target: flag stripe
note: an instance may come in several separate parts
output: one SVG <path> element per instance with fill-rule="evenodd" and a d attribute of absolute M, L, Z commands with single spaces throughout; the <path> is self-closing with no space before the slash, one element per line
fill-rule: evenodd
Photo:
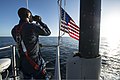
<path fill-rule="evenodd" d="M 70 22 L 71 24 L 75 26 L 75 27 L 79 29 L 79 28 L 73 20 L 71 18 Z"/>
<path fill-rule="evenodd" d="M 63 27 L 62 25 L 60 29 L 67 32 L 68 33 L 69 33 L 68 29 L 63 28 Z"/>
<path fill-rule="evenodd" d="M 79 32 L 74 29 L 73 29 L 70 27 L 68 27 L 68 30 L 72 30 L 70 31 L 77 33 L 75 34 L 79 34 Z"/>
<path fill-rule="evenodd" d="M 79 40 L 79 37 L 77 37 L 71 34 L 69 34 L 70 36 L 71 37 L 77 40 Z"/>
<path fill-rule="evenodd" d="M 64 29 L 59 29 L 64 32 L 69 33 L 68 31 Z"/>
<path fill-rule="evenodd" d="M 61 25 L 62 28 L 67 29 L 69 29 L 65 26 L 67 25 Z"/>
<path fill-rule="evenodd" d="M 77 37 L 79 37 L 79 35 L 71 31 L 69 31 L 69 34 L 71 34 Z"/>
<path fill-rule="evenodd" d="M 75 24 L 70 21 L 71 22 L 67 24 L 69 25 L 73 28 L 79 31 L 79 27 Z"/>

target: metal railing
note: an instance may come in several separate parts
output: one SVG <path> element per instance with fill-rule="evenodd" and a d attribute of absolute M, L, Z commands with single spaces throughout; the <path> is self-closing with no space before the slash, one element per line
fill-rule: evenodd
<path fill-rule="evenodd" d="M 17 73 L 16 62 L 15 53 L 16 55 L 16 46 L 14 45 L 10 45 L 8 46 L 2 47 L 1 46 L 0 51 L 8 49 L 10 49 L 11 47 L 12 51 L 11 57 L 12 55 L 11 59 L 11 63 L 13 76 L 12 76 L 14 80 L 16 80 Z"/>

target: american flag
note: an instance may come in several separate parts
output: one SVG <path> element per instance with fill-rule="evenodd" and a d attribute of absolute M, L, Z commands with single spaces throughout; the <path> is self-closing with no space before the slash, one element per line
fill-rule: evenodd
<path fill-rule="evenodd" d="M 60 30 L 69 34 L 69 36 L 77 40 L 79 40 L 79 29 L 80 29 L 73 20 L 61 6 L 61 25 Z"/>

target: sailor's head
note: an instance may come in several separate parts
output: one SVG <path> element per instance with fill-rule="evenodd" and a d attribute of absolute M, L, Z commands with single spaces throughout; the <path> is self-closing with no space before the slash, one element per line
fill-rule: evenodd
<path fill-rule="evenodd" d="M 18 15 L 21 20 L 28 20 L 30 22 L 34 21 L 32 19 L 32 15 L 31 11 L 26 8 L 23 8 L 23 7 L 18 10 Z"/>

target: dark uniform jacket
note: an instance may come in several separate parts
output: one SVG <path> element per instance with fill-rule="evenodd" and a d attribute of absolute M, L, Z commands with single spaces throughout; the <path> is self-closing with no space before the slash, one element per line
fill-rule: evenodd
<path fill-rule="evenodd" d="M 32 23 L 30 23 L 20 20 L 19 24 L 13 27 L 15 28 L 12 29 L 12 33 L 11 31 L 13 37 L 16 42 L 17 42 L 17 34 L 19 29 L 21 38 L 22 39 L 28 53 L 28 56 L 37 63 L 38 63 L 38 61 L 41 56 L 39 54 L 40 49 L 39 51 L 40 47 L 39 49 L 39 35 L 46 36 L 50 35 L 51 33 L 48 27 L 47 26 L 47 25 L 40 21 L 39 22 L 40 25 Z M 19 52 L 20 54 L 24 54 L 21 44 L 19 45 L 19 49 L 20 47 Z M 27 65 L 26 63 L 25 65 Z"/>

